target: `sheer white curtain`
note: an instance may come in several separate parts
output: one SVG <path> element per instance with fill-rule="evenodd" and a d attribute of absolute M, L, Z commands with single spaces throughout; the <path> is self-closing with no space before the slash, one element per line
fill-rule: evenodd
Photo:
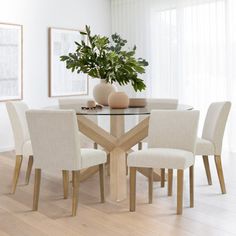
<path fill-rule="evenodd" d="M 236 0 L 112 0 L 112 31 L 119 33 L 130 42 L 137 45 L 139 56 L 145 57 L 149 61 L 150 65 L 144 78 L 147 85 L 147 90 L 141 95 L 149 97 L 177 97 L 181 103 L 191 104 L 197 109 L 201 109 L 201 126 L 205 117 L 206 111 L 210 103 L 215 101 L 230 100 L 233 102 L 233 108 L 230 115 L 230 120 L 226 137 L 227 143 L 225 143 L 232 151 L 236 151 L 236 114 L 236 110 L 234 106 L 236 98 Z"/>

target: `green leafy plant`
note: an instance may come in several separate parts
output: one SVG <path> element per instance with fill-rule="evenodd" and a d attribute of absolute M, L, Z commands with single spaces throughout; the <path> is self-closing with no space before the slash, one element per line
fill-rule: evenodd
<path fill-rule="evenodd" d="M 88 74 L 90 77 L 104 79 L 108 83 L 118 82 L 121 85 L 125 85 L 131 83 L 135 91 L 140 91 L 145 90 L 146 86 L 143 80 L 139 78 L 139 74 L 145 73 L 145 68 L 148 64 L 148 62 L 141 58 L 135 59 L 136 46 L 134 46 L 132 50 L 125 50 L 124 48 L 127 42 L 128 41 L 123 39 L 117 34 L 113 34 L 110 41 L 109 37 L 97 35 L 91 35 L 91 31 L 89 26 L 86 26 L 86 30 L 83 32 L 79 32 L 83 35 L 87 36 L 88 42 L 87 44 L 83 39 L 81 42 L 75 42 L 77 48 L 75 52 L 64 55 L 60 57 L 61 61 L 66 62 L 66 68 L 71 70 L 72 72 L 83 73 Z"/>

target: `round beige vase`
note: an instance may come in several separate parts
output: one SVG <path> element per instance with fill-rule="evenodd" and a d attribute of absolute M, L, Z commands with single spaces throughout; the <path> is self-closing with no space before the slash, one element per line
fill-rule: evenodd
<path fill-rule="evenodd" d="M 109 83 L 105 83 L 107 82 L 103 79 L 101 79 L 101 82 L 94 87 L 93 90 L 93 96 L 96 102 L 99 104 L 106 106 L 108 106 L 108 97 L 110 94 L 111 93 L 116 91 L 116 87 L 113 85 Z"/>
<path fill-rule="evenodd" d="M 128 108 L 129 104 L 129 98 L 125 92 L 113 92 L 109 95 L 108 99 L 108 103 L 111 108 L 116 109 L 121 109 Z"/>

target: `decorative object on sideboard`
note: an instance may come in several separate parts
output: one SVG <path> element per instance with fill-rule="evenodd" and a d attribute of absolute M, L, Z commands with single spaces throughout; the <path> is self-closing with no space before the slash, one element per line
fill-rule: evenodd
<path fill-rule="evenodd" d="M 109 95 L 108 99 L 108 103 L 111 108 L 116 109 L 123 109 L 128 108 L 129 104 L 129 99 L 126 93 L 124 92 L 113 92 Z"/>
<path fill-rule="evenodd" d="M 75 42 L 77 47 L 75 51 L 68 54 L 60 57 L 62 61 L 66 62 L 66 68 L 71 70 L 73 72 L 88 74 L 91 78 L 98 78 L 107 83 L 112 84 L 116 82 L 121 86 L 131 84 L 135 91 L 140 91 L 145 90 L 146 86 L 143 80 L 139 78 L 139 74 L 145 73 L 145 68 L 148 64 L 148 62 L 141 58 L 135 59 L 136 47 L 135 45 L 130 51 L 123 48 L 126 46 L 127 40 L 122 39 L 118 34 L 113 34 L 110 41 L 109 37 L 97 35 L 91 35 L 90 27 L 86 26 L 85 32 L 80 32 L 81 35 L 85 35 L 88 40 L 87 44 L 84 39 L 79 42 Z M 97 92 L 98 87 L 95 86 L 94 99 L 99 103 L 103 105 L 107 105 L 107 99 L 108 97 L 107 92 Z M 99 94 L 98 98 L 101 99 L 101 95 L 104 95 L 102 102 L 97 100 L 96 94 Z"/>
<path fill-rule="evenodd" d="M 129 101 L 129 107 L 145 107 L 147 104 L 146 98 L 130 98 Z"/>

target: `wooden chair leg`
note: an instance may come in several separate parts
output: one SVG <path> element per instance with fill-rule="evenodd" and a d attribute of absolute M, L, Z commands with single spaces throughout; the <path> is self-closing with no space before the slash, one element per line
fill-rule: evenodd
<path fill-rule="evenodd" d="M 107 176 L 110 176 L 110 153 L 108 153 L 107 156 Z"/>
<path fill-rule="evenodd" d="M 168 169 L 168 196 L 172 196 L 173 182 L 173 169 Z"/>
<path fill-rule="evenodd" d="M 130 167 L 130 212 L 134 212 L 135 211 L 136 203 L 136 167 Z"/>
<path fill-rule="evenodd" d="M 79 188 L 79 184 L 80 180 L 79 179 L 80 175 L 80 171 L 72 171 L 72 185 L 73 189 L 72 194 L 72 216 L 76 216 L 78 205 L 78 198 Z"/>
<path fill-rule="evenodd" d="M 191 166 L 189 169 L 189 179 L 190 187 L 189 185 L 190 191 L 190 207 L 193 208 L 194 206 L 194 166 Z"/>
<path fill-rule="evenodd" d="M 226 190 L 224 178 L 222 165 L 221 160 L 221 156 L 219 155 L 215 155 L 215 163 L 216 167 L 219 180 L 221 188 L 222 194 L 226 194 Z"/>
<path fill-rule="evenodd" d="M 67 170 L 62 170 L 63 184 L 64 199 L 67 199 L 68 198 L 69 184 L 69 171 Z"/>
<path fill-rule="evenodd" d="M 163 167 L 161 170 L 161 187 L 165 187 L 165 170 Z"/>
<path fill-rule="evenodd" d="M 126 158 L 125 156 L 126 160 L 126 175 L 128 175 L 128 169 L 129 169 L 127 164 L 128 162 L 128 153 L 126 153 Z"/>
<path fill-rule="evenodd" d="M 41 175 L 41 169 L 35 169 L 35 176 L 34 189 L 33 204 L 33 211 L 37 211 L 38 209 L 39 195 L 40 191 Z"/>
<path fill-rule="evenodd" d="M 93 144 L 94 148 L 94 149 L 98 149 L 98 144 L 96 143 Z"/>
<path fill-rule="evenodd" d="M 138 150 L 142 150 L 142 142 L 139 142 L 138 145 Z"/>
<path fill-rule="evenodd" d="M 29 156 L 28 164 L 26 173 L 25 182 L 27 186 L 29 183 L 30 178 L 33 164 L 33 156 Z"/>
<path fill-rule="evenodd" d="M 101 203 L 104 203 L 105 202 L 105 198 L 104 183 L 104 164 L 100 164 L 99 166 L 99 170 L 100 186 L 100 193 Z"/>
<path fill-rule="evenodd" d="M 180 215 L 182 214 L 183 204 L 183 184 L 184 170 L 179 170 L 181 169 L 177 170 L 177 214 Z"/>
<path fill-rule="evenodd" d="M 151 204 L 153 200 L 153 168 L 150 168 L 149 171 L 148 183 L 149 195 L 149 204 Z"/>
<path fill-rule="evenodd" d="M 16 190 L 16 187 L 18 182 L 20 171 L 23 158 L 23 156 L 21 155 L 17 155 L 16 157 L 15 166 L 13 178 L 12 183 L 12 189 L 11 193 L 14 194 Z"/>
<path fill-rule="evenodd" d="M 208 156 L 204 155 L 203 157 L 203 161 L 207 177 L 208 183 L 208 185 L 212 185 L 212 182 L 210 169 Z"/>

